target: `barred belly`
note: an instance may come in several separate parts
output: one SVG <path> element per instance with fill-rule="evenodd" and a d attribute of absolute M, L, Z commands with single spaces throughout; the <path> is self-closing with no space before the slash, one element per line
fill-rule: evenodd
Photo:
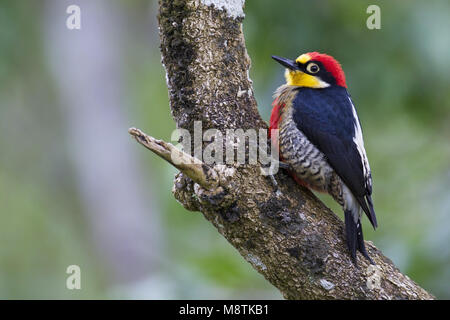
<path fill-rule="evenodd" d="M 309 140 L 297 127 L 295 123 L 292 119 L 292 108 L 285 108 L 282 112 L 281 121 L 279 125 L 279 149 L 283 162 L 287 163 L 294 170 L 293 174 L 307 186 L 315 190 L 322 192 L 329 193 L 339 204 L 343 205 L 342 188 L 342 183 L 340 178 L 329 164 L 324 154 L 313 144 Z"/>

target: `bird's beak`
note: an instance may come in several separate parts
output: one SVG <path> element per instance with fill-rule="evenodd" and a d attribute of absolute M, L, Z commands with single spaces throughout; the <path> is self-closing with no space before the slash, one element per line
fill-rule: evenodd
<path fill-rule="evenodd" d="M 299 69 L 295 61 L 293 60 L 280 57 L 276 56 L 272 56 L 273 59 L 278 62 L 285 67 L 290 69 L 293 70 L 297 70 Z"/>

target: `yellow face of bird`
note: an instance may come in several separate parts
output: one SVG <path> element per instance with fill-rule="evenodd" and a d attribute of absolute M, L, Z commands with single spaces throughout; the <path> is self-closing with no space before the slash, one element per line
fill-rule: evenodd
<path fill-rule="evenodd" d="M 301 55 L 296 59 L 294 60 L 277 56 L 272 56 L 272 58 L 286 68 L 285 76 L 287 85 L 300 87 L 315 88 L 319 89 L 331 86 L 338 86 L 347 88 L 344 73 L 340 64 L 331 56 L 317 52 L 310 52 Z"/>
<path fill-rule="evenodd" d="M 311 74 L 306 73 L 300 70 L 294 70 L 287 68 L 285 74 L 286 84 L 294 86 L 314 88 L 324 88 L 329 86 L 329 84 L 323 81 L 318 77 Z M 317 65 L 312 64 L 311 66 L 306 64 L 312 59 L 308 54 L 302 54 L 294 61 L 297 63 L 308 68 L 317 67 Z"/>

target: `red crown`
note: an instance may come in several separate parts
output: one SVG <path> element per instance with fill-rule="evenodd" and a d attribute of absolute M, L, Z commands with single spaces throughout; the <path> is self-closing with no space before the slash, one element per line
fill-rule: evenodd
<path fill-rule="evenodd" d="M 329 55 L 316 52 L 311 52 L 306 54 L 311 57 L 311 60 L 313 60 L 321 62 L 327 71 L 331 73 L 334 78 L 336 79 L 336 84 L 343 87 L 346 87 L 345 75 L 339 62 Z"/>

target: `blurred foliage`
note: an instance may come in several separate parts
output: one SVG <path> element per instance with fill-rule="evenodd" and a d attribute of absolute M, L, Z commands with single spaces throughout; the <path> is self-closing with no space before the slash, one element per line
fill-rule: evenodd
<path fill-rule="evenodd" d="M 352 1 L 246 0 L 244 28 L 249 54 L 252 59 L 251 75 L 261 114 L 267 121 L 270 114 L 272 92 L 283 82 L 283 69 L 269 58 L 274 54 L 291 58 L 308 51 L 326 52 L 336 57 L 342 64 L 347 76 L 347 82 L 361 120 L 374 180 L 374 200 L 380 227 L 373 232 L 365 219 L 365 237 L 372 241 L 410 277 L 440 298 L 450 298 L 450 232 L 450 143 L 450 38 L 446 35 L 450 30 L 450 5 L 448 1 L 376 1 L 381 8 L 381 30 L 367 30 L 366 25 L 368 1 Z M 97 298 L 128 297 L 126 292 L 115 293 L 108 278 L 108 268 L 95 251 L 88 225 L 84 218 L 71 162 L 67 155 L 56 84 L 50 75 L 42 25 L 45 7 L 31 1 L 0 1 L 0 8 L 0 205 L 0 298 Z M 171 190 L 175 169 L 136 145 L 144 170 L 141 178 L 149 180 L 163 218 L 163 234 L 167 247 L 163 271 L 175 287 L 172 297 L 182 298 L 281 297 L 217 232 L 200 214 L 187 212 L 174 200 Z M 160 63 L 158 31 L 155 17 L 157 8 L 156 1 L 115 1 L 130 22 L 125 31 L 127 43 L 124 59 L 128 97 L 132 102 L 126 109 L 129 125 L 137 126 L 156 137 L 169 140 L 175 126 L 170 114 L 164 71 Z M 65 289 L 66 269 L 71 263 L 82 266 L 83 290 L 74 292 Z M 326 196 L 320 196 L 341 218 L 341 209 Z M 145 290 L 158 290 L 149 286 Z"/>

